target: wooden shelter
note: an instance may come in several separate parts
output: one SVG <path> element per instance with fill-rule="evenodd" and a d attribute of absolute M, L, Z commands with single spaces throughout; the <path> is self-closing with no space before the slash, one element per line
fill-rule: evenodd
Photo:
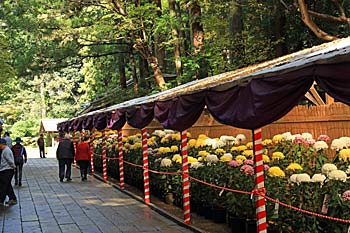
<path fill-rule="evenodd" d="M 43 119 L 41 120 L 39 133 L 46 134 L 47 134 L 46 143 L 47 146 L 53 146 L 55 141 L 55 137 L 54 134 L 59 132 L 57 126 L 58 124 L 67 120 L 67 118 L 55 118 L 53 119 Z"/>

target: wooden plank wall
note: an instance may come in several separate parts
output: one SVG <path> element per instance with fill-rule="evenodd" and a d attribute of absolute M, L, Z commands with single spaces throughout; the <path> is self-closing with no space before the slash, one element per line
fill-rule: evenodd
<path fill-rule="evenodd" d="M 271 138 L 275 135 L 280 133 L 289 132 L 293 134 L 308 132 L 312 134 L 316 139 L 321 134 L 326 134 L 332 138 L 330 139 L 338 138 L 342 136 L 350 136 L 350 107 L 344 104 L 336 102 L 330 105 L 318 106 L 298 106 L 293 109 L 285 116 L 279 120 L 267 126 L 263 127 L 263 138 Z M 222 135 L 230 135 L 235 136 L 239 133 L 246 134 L 247 138 L 251 138 L 251 131 L 232 127 L 230 126 L 223 125 L 215 121 L 208 112 L 204 112 L 200 118 L 190 130 L 192 137 L 196 137 L 200 134 L 205 134 L 211 137 L 219 137 Z M 123 129 L 124 135 L 130 135 L 138 133 L 140 131 L 127 125 Z M 148 127 L 150 133 L 157 129 L 162 129 L 161 125 L 154 119 L 153 121 Z"/>

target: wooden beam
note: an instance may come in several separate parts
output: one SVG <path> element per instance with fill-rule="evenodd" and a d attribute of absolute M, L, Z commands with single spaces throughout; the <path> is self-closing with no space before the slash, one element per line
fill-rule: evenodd
<path fill-rule="evenodd" d="M 311 94 L 312 94 L 316 101 L 317 101 L 318 105 L 325 105 L 324 101 L 322 99 L 318 93 L 314 86 L 316 84 L 314 83 L 310 89 L 311 90 L 309 90 Z"/>
<path fill-rule="evenodd" d="M 327 94 L 326 95 L 326 104 L 329 105 L 335 102 L 334 98 Z"/>
<path fill-rule="evenodd" d="M 315 105 L 318 106 L 319 104 L 318 103 L 311 93 L 308 91 L 305 95 L 305 97 Z"/>

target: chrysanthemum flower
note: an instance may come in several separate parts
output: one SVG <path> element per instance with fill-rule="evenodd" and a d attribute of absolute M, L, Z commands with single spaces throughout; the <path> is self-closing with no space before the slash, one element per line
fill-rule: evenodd
<path fill-rule="evenodd" d="M 324 141 L 319 141 L 315 142 L 314 146 L 313 146 L 316 151 L 324 150 L 328 149 L 328 146 L 326 142 Z"/>
<path fill-rule="evenodd" d="M 338 170 L 337 169 L 336 165 L 329 163 L 325 163 L 322 167 L 321 169 L 322 173 L 327 175 L 328 174 L 332 171 L 334 170 Z"/>
<path fill-rule="evenodd" d="M 270 162 L 270 159 L 267 155 L 263 154 L 263 162 L 268 163 Z"/>
<path fill-rule="evenodd" d="M 231 160 L 228 164 L 228 166 L 232 167 L 236 167 L 240 166 L 240 163 L 235 160 Z"/>
<path fill-rule="evenodd" d="M 301 173 L 303 174 L 297 174 L 296 180 L 298 184 L 303 183 L 311 182 L 311 180 L 310 176 L 306 173 Z"/>
<path fill-rule="evenodd" d="M 283 170 L 280 170 L 282 169 L 276 166 L 272 166 L 274 167 L 270 167 L 270 169 L 268 171 L 268 175 L 272 177 L 285 177 L 285 174 Z"/>
<path fill-rule="evenodd" d="M 317 140 L 320 141 L 325 141 L 326 142 L 330 140 L 330 137 L 328 135 L 322 134 L 324 135 L 320 135 Z"/>
<path fill-rule="evenodd" d="M 278 134 L 274 136 L 272 140 L 274 143 L 278 143 L 281 142 L 283 138 L 281 134 Z"/>
<path fill-rule="evenodd" d="M 175 161 L 182 158 L 180 154 L 176 154 L 172 157 L 172 161 Z"/>
<path fill-rule="evenodd" d="M 349 161 L 350 157 L 350 149 L 342 149 L 341 151 L 340 149 L 339 155 L 339 159 L 345 162 Z"/>
<path fill-rule="evenodd" d="M 188 156 L 188 163 L 191 163 L 189 164 L 194 163 L 199 161 L 195 158 L 191 156 Z"/>
<path fill-rule="evenodd" d="M 272 140 L 270 139 L 266 139 L 264 140 L 263 140 L 262 144 L 265 146 L 272 144 Z"/>
<path fill-rule="evenodd" d="M 188 142 L 188 146 L 191 147 L 195 147 L 196 143 L 196 139 L 190 139 Z"/>
<path fill-rule="evenodd" d="M 338 180 L 344 182 L 346 181 L 347 177 L 346 173 L 344 171 L 338 170 L 334 170 L 332 171 L 328 174 L 328 178 L 331 180 Z"/>
<path fill-rule="evenodd" d="M 170 167 L 172 165 L 172 161 L 171 160 L 167 158 L 163 158 L 161 161 L 161 162 L 160 166 L 163 167 Z"/>
<path fill-rule="evenodd" d="M 254 168 L 252 166 L 248 165 L 243 165 L 240 169 L 241 172 L 245 173 L 245 175 L 254 175 Z"/>
<path fill-rule="evenodd" d="M 318 183 L 319 183 L 323 184 L 326 179 L 326 176 L 322 174 L 314 174 L 312 177 L 311 182 Z"/>
<path fill-rule="evenodd" d="M 193 162 L 195 163 L 191 163 L 190 167 L 196 169 L 197 169 L 204 166 L 204 164 L 199 162 Z"/>
<path fill-rule="evenodd" d="M 219 160 L 217 156 L 213 154 L 208 154 L 210 155 L 207 155 L 205 159 L 206 159 L 207 162 L 214 163 L 218 162 Z"/>
<path fill-rule="evenodd" d="M 247 157 L 252 157 L 250 158 L 254 157 L 254 151 L 252 150 L 246 150 L 242 152 L 243 155 Z"/>
<path fill-rule="evenodd" d="M 248 142 L 246 145 L 246 146 L 248 149 L 252 149 L 253 147 L 253 143 L 252 142 Z"/>
<path fill-rule="evenodd" d="M 285 169 L 288 171 L 294 171 L 292 172 L 298 171 L 303 169 L 301 165 L 297 163 L 292 163 Z"/>
<path fill-rule="evenodd" d="M 345 201 L 350 201 L 350 190 L 345 191 L 342 195 L 342 199 L 345 203 Z"/>
<path fill-rule="evenodd" d="M 272 155 L 272 160 L 279 160 L 284 159 L 285 156 L 284 155 L 282 152 L 274 152 Z"/>
<path fill-rule="evenodd" d="M 176 145 L 172 145 L 170 149 L 171 149 L 171 152 L 175 152 L 179 151 L 178 147 Z"/>
<path fill-rule="evenodd" d="M 226 151 L 224 149 L 220 148 L 219 148 L 215 150 L 215 154 L 220 155 L 222 155 L 226 153 Z"/>

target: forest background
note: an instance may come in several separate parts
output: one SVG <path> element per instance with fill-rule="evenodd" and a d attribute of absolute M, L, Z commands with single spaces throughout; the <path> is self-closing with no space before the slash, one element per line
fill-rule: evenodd
<path fill-rule="evenodd" d="M 148 95 L 195 80 L 251 65 L 349 35 L 349 18 L 350 4 L 347 0 L 202 0 L 64 0 L 0 0 L 0 116 L 5 122 L 4 128 L 16 136 L 27 137 L 38 136 L 40 119 L 49 118 L 72 117 L 87 109 L 91 109 L 113 104 L 137 97 Z"/>

